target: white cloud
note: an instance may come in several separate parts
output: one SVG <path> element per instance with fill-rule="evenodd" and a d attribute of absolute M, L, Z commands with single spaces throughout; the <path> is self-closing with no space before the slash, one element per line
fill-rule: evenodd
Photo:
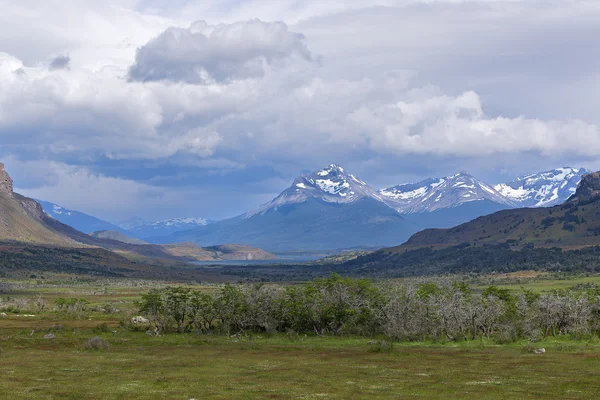
<path fill-rule="evenodd" d="M 132 80 L 147 82 L 164 80 L 174 82 L 201 83 L 223 82 L 239 79 L 263 77 L 267 68 L 295 57 L 309 61 L 313 58 L 305 43 L 303 35 L 289 31 L 287 25 L 282 22 L 268 23 L 256 19 L 247 21 L 212 26 L 203 21 L 194 22 L 189 29 L 170 28 L 137 50 L 135 64 L 130 68 L 129 75 Z"/>

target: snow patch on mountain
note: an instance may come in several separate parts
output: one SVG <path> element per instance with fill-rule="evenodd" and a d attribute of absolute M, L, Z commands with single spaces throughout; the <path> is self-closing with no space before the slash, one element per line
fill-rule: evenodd
<path fill-rule="evenodd" d="M 73 212 L 62 207 L 57 205 L 52 205 L 52 209 L 49 211 L 46 212 L 52 216 L 53 215 L 66 215 L 70 216 L 74 213 Z"/>
<path fill-rule="evenodd" d="M 503 195 L 515 203 L 519 207 L 548 207 L 563 203 L 574 194 L 583 175 L 591 171 L 584 168 L 576 169 L 568 167 L 564 167 L 535 174 L 526 175 L 508 183 L 496 185 L 495 189 Z"/>

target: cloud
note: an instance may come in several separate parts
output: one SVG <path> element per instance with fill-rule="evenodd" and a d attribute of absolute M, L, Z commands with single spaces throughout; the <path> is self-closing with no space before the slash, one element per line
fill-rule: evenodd
<path fill-rule="evenodd" d="M 71 61 L 69 56 L 67 55 L 60 55 L 51 60 L 51 61 L 49 65 L 49 69 L 51 70 L 64 69 L 68 69 L 69 67 L 70 61 Z"/>
<path fill-rule="evenodd" d="M 417 179 L 468 169 L 475 174 L 485 170 L 494 182 L 502 169 L 516 175 L 568 163 L 599 168 L 600 57 L 595 49 L 600 30 L 600 7 L 597 2 L 497 1 L 306 1 L 178 2 L 182 9 L 165 16 L 164 2 L 157 0 L 144 4 L 134 1 L 67 0 L 69 7 L 60 8 L 58 0 L 13 2 L 0 0 L 4 10 L 0 21 L 0 71 L 0 155 L 22 162 L 45 160 L 63 171 L 50 183 L 42 175 L 55 167 L 40 166 L 39 180 L 29 179 L 28 190 L 74 208 L 89 200 L 104 216 L 116 212 L 90 198 L 96 194 L 67 184 L 70 178 L 97 189 L 127 193 L 118 208 L 166 213 L 158 208 L 161 189 L 177 208 L 212 217 L 227 208 L 242 211 L 255 205 L 250 198 L 264 199 L 299 172 L 335 161 L 344 164 L 365 180 L 376 183 L 381 174 L 387 174 L 385 185 L 398 183 L 404 175 Z M 69 54 L 68 68 L 48 68 L 48 61 L 58 54 Z M 250 190 L 252 182 L 274 182 L 261 194 Z M 212 21 L 191 24 L 199 15 Z M 69 202 L 69 191 L 76 193 L 77 202 Z M 32 24 L 31 15 L 46 15 Z M 149 8 L 164 13 L 150 16 Z M 231 192 L 241 193 L 227 203 Z M 264 21 L 282 19 L 289 24 Z"/>
<path fill-rule="evenodd" d="M 195 83 L 226 82 L 238 79 L 256 78 L 264 76 L 266 69 L 294 58 L 310 61 L 315 60 L 306 45 L 302 34 L 290 32 L 286 24 L 282 22 L 267 23 L 256 19 L 247 21 L 211 26 L 203 21 L 194 22 L 189 29 L 170 28 L 137 50 L 135 64 L 129 69 L 129 78 L 135 81 L 164 81 Z"/>

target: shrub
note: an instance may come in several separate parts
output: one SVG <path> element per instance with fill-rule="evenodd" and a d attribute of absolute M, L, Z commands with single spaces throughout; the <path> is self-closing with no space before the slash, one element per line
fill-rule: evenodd
<path fill-rule="evenodd" d="M 109 344 L 107 340 L 97 336 L 90 339 L 86 341 L 83 345 L 84 349 L 88 350 L 105 351 L 109 349 Z"/>
<path fill-rule="evenodd" d="M 390 342 L 383 340 L 382 340 L 374 342 L 374 344 L 372 341 L 368 350 L 369 352 L 380 353 L 388 353 L 393 351 L 394 346 L 392 342 Z"/>
<path fill-rule="evenodd" d="M 111 331 L 111 330 L 107 324 L 108 323 L 101 323 L 93 329 L 95 331 L 93 332 L 102 333 L 107 333 Z"/>

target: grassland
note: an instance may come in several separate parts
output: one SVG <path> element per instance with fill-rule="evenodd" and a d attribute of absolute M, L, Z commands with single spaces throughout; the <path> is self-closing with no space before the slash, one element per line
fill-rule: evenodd
<path fill-rule="evenodd" d="M 547 348 L 546 354 L 538 355 L 524 351 L 526 342 L 500 346 L 484 341 L 438 344 L 434 343 L 394 344 L 393 348 L 378 346 L 380 338 L 289 335 L 253 335 L 237 337 L 188 334 L 170 334 L 157 337 L 123 327 L 121 323 L 136 312 L 135 301 L 149 288 L 167 285 L 160 282 L 112 280 L 101 279 L 65 281 L 65 276 L 53 278 L 42 284 L 35 280 L 11 282 L 0 296 L 3 301 L 41 297 L 49 306 L 59 297 L 85 297 L 90 303 L 87 311 L 70 315 L 55 312 L 48 306 L 30 318 L 14 311 L 0 321 L 0 398 L 19 399 L 147 399 L 294 399 L 328 398 L 333 399 L 394 399 L 415 398 L 438 399 L 461 398 L 494 399 L 595 399 L 600 386 L 600 343 L 596 340 L 570 342 L 559 338 L 534 345 Z M 543 290 L 565 285 L 572 286 L 600 279 L 596 276 L 566 280 L 535 276 L 517 285 Z M 87 341 L 96 335 L 104 338 L 110 346 L 107 350 L 86 350 Z M 105 314 L 97 308 L 110 303 L 119 311 Z M 198 286 L 207 291 L 216 290 L 215 286 Z M 57 338 L 43 339 L 47 333 L 53 333 Z M 507 279 L 528 279 L 521 277 L 501 277 Z"/>
<path fill-rule="evenodd" d="M 543 355 L 526 354 L 517 348 L 479 345 L 447 346 L 420 344 L 408 346 L 396 346 L 389 352 L 373 352 L 365 339 L 309 337 L 305 339 L 269 338 L 256 337 L 243 339 L 181 335 L 150 337 L 138 332 L 120 332 L 116 335 L 104 334 L 111 346 L 107 351 L 84 350 L 84 342 L 94 333 L 83 328 L 65 329 L 54 340 L 43 339 L 40 331 L 32 336 L 24 332 L 3 331 L 1 335 L 0 382 L 5 398 L 17 399 L 36 398 L 94 399 L 103 398 L 127 399 L 138 398 L 211 398 L 220 399 L 297 398 L 376 399 L 409 398 L 486 398 L 493 399 L 516 398 L 575 399 L 596 399 L 600 374 L 600 349 L 597 345 L 544 343 L 549 353 Z"/>
<path fill-rule="evenodd" d="M 600 275 L 596 274 L 590 275 L 573 275 L 557 276 L 556 274 L 542 273 L 531 271 L 524 271 L 515 273 L 501 274 L 486 276 L 481 279 L 477 279 L 474 287 L 481 289 L 491 284 L 495 285 L 501 288 L 507 289 L 513 292 L 518 292 L 523 288 L 531 290 L 538 293 L 548 292 L 554 290 L 581 290 L 587 287 L 595 286 L 600 288 Z"/>

